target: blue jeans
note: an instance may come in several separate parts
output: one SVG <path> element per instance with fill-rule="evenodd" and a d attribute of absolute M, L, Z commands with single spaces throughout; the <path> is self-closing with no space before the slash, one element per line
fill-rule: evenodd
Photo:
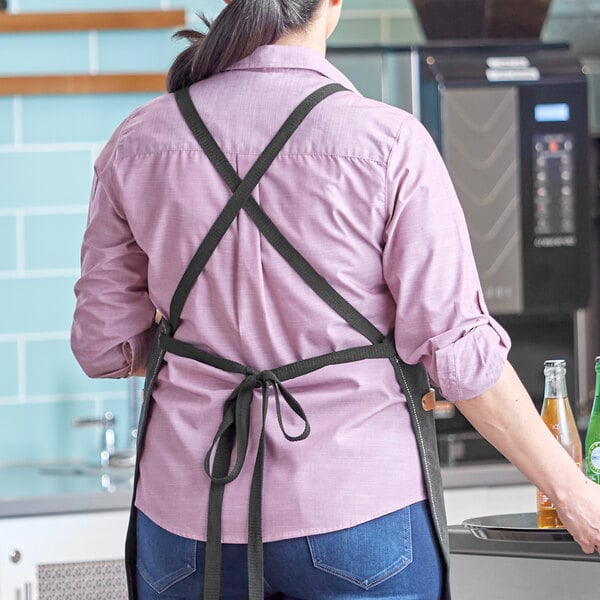
<path fill-rule="evenodd" d="M 443 564 L 433 529 L 427 502 L 419 502 L 393 513 L 345 530 L 264 544 L 265 598 L 297 600 L 372 598 L 410 600 L 440 600 L 442 587 Z M 203 583 L 204 543 L 177 536 L 159 527 L 138 510 L 137 531 L 138 554 L 137 563 L 138 600 L 170 599 L 175 600 L 200 599 Z M 223 544 L 222 600 L 247 600 L 247 559 L 246 546 L 241 544 Z"/>

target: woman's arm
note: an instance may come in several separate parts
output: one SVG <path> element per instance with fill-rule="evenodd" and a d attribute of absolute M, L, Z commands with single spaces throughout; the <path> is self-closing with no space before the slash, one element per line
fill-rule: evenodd
<path fill-rule="evenodd" d="M 558 511 L 562 521 L 584 552 L 589 553 L 600 548 L 600 486 L 590 481 L 550 432 L 538 413 L 529 395 L 511 365 L 507 363 L 497 383 L 489 390 L 474 398 L 457 402 L 456 406 L 472 425 L 537 487 L 552 500 Z"/>
<path fill-rule="evenodd" d="M 118 186 L 114 185 L 113 165 L 119 142 L 126 120 L 115 132 L 96 160 L 86 229 L 81 248 L 81 276 L 75 286 L 76 303 L 71 332 L 71 344 L 73 353 L 89 377 L 118 378 L 143 374 L 153 334 L 152 319 L 154 307 L 149 297 L 147 276 L 148 258 L 136 242 L 122 205 Z"/>

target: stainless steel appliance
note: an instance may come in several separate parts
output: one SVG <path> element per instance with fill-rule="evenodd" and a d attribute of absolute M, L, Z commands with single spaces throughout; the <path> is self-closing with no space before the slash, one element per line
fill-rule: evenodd
<path fill-rule="evenodd" d="M 538 39 L 549 2 L 540 0 L 512 2 L 508 0 L 414 0 L 429 41 L 420 47 L 330 48 L 328 57 L 360 84 L 371 86 L 367 93 L 415 113 L 428 128 L 443 155 L 465 213 L 484 294 L 491 313 L 507 329 L 514 343 L 509 358 L 540 408 L 543 394 L 543 361 L 549 358 L 567 359 L 569 392 L 575 413 L 585 425 L 593 392 L 593 356 L 600 353 L 598 341 L 597 279 L 592 277 L 600 264 L 592 224 L 591 151 L 588 129 L 587 84 L 580 62 L 566 44 L 542 44 Z M 472 428 L 460 414 L 450 408 L 438 414 L 438 437 L 442 460 L 448 463 L 478 460 L 497 460 L 501 458 Z M 490 39 L 510 31 L 524 39 Z M 461 28 L 466 39 L 449 39 Z"/>
<path fill-rule="evenodd" d="M 419 65 L 419 115 L 438 144 L 450 172 L 468 222 L 471 239 L 486 300 L 490 311 L 500 316 L 547 311 L 574 311 L 587 305 L 590 287 L 589 251 L 590 241 L 590 214 L 588 164 L 587 84 L 579 62 L 566 48 L 558 45 L 500 43 L 484 45 L 466 46 L 443 44 L 416 49 Z"/>

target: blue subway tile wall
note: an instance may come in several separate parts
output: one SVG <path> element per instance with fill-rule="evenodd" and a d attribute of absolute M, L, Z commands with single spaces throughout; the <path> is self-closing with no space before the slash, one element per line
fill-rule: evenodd
<path fill-rule="evenodd" d="M 33 335 L 27 344 L 25 358 L 27 363 L 38 365 L 38 370 L 35 377 L 27 380 L 25 394 L 37 397 L 47 396 L 56 397 L 63 395 L 69 397 L 76 395 L 82 395 L 88 397 L 95 394 L 104 393 L 120 396 L 126 386 L 122 380 L 106 379 L 90 379 L 82 373 L 81 369 L 72 355 L 68 338 L 60 339 L 53 339 L 49 334 L 48 339 L 37 339 Z"/>
<path fill-rule="evenodd" d="M 54 74 L 88 72 L 90 63 L 89 39 L 90 35 L 86 32 L 72 32 L 50 33 L 39 32 L 35 33 L 5 33 L 0 36 L 0 73 L 10 75 L 41 74 Z"/>
<path fill-rule="evenodd" d="M 24 269 L 35 271 L 69 269 L 77 270 L 79 266 L 79 250 L 86 223 L 86 213 L 80 209 L 77 213 L 49 214 L 34 214 L 23 218 L 24 255 L 23 257 Z"/>
<path fill-rule="evenodd" d="M 81 415 L 96 415 L 97 403 L 93 401 L 71 401 L 62 399 L 54 402 L 26 402 L 1 405 L 3 423 L 11 423 L 10 427 L 3 427 L 2 446 L 3 459 L 7 462 L 21 462 L 28 459 L 47 461 L 61 460 L 66 456 L 76 456 L 82 459 L 93 460 L 92 449 L 100 444 L 100 432 L 93 427 L 77 429 L 72 426 L 73 419 Z M 32 446 L 36 449 L 34 455 Z"/>
<path fill-rule="evenodd" d="M 11 97 L 0 97 L 0 145 L 11 142 L 14 138 L 14 99 Z"/>
<path fill-rule="evenodd" d="M 168 7 L 169 3 L 162 0 L 53 0 L 50 2 L 47 0 L 8 0 L 8 4 L 13 10 L 17 9 L 21 12 L 41 12 L 60 11 L 129 10 L 146 10 L 164 8 Z"/>
<path fill-rule="evenodd" d="M 0 321 L 0 340 L 3 335 L 24 333 L 33 334 L 40 332 L 69 332 L 74 307 L 73 286 L 77 277 L 76 273 L 65 275 L 60 272 L 55 273 L 51 271 L 47 273 L 33 272 L 32 276 L 16 274 L 14 278 L 7 278 L 0 280 L 2 288 L 2 304 L 3 314 L 11 316 Z M 36 378 L 41 365 L 35 365 L 33 369 L 28 370 L 32 378 Z"/>
<path fill-rule="evenodd" d="M 132 94 L 96 95 L 74 95 L 66 101 L 64 96 L 26 96 L 22 98 L 22 141 L 26 144 L 38 144 L 103 143 L 109 133 L 116 129 L 124 117 L 130 113 L 137 107 L 155 98 L 157 94 Z M 79 198 L 79 203 L 87 201 L 87 196 Z M 88 155 L 83 159 L 91 160 Z M 89 174 L 84 169 L 84 175 Z M 89 183 L 86 178 L 85 185 Z"/>
<path fill-rule="evenodd" d="M 79 274 L 79 248 L 86 217 L 94 159 L 119 123 L 136 107 L 150 100 L 155 94 L 0 96 L 0 293 L 2 313 L 11 317 L 0 320 L 0 423 L 5 424 L 0 444 L 0 462 L 92 458 L 98 453 L 100 433 L 97 429 L 75 429 L 72 424 L 74 416 L 98 416 L 109 409 L 116 414 L 119 448 L 129 444 L 129 383 L 125 380 L 93 380 L 85 376 L 70 352 L 69 333 L 74 305 L 73 286 Z M 165 71 L 183 44 L 172 39 L 173 30 L 112 31 L 0 34 L 0 75 L 73 73 Z M 410 0 L 345 0 L 341 23 L 330 44 L 413 44 L 425 41 Z M 553 0 L 544 34 L 545 40 L 571 36 L 574 45 L 583 48 L 596 82 L 600 79 L 600 38 L 597 34 L 600 16 L 600 0 Z M 185 9 L 189 26 L 199 26 L 197 11 L 214 18 L 225 5 L 221 0 L 24 0 L 9 0 L 10 12 L 48 11 Z M 378 98 L 382 93 L 378 67 L 371 57 L 342 66 L 364 92 Z M 394 85 L 394 101 L 401 101 L 402 81 Z M 599 84 L 589 91 L 597 111 Z"/>
<path fill-rule="evenodd" d="M 125 380 L 97 380 L 86 377 L 70 351 L 69 335 L 75 301 L 73 287 L 79 273 L 79 252 L 86 220 L 94 160 L 116 127 L 132 110 L 156 97 L 156 93 L 126 93 L 116 94 L 0 96 L 0 289 L 3 313 L 11 317 L 0 322 L 0 362 L 3 380 L 0 389 L 0 423 L 11 423 L 0 444 L 0 462 L 74 459 L 91 459 L 98 454 L 100 431 L 94 429 L 76 430 L 71 423 L 76 416 L 99 416 L 109 409 L 117 414 L 117 447 L 129 446 L 128 429 L 131 425 L 128 406 L 129 383 Z M 183 44 L 172 40 L 172 30 L 157 30 L 0 34 L 0 75 L 53 74 L 165 71 Z M 14 0 L 8 4 L 12 12 L 40 11 L 158 9 L 170 8 L 170 1 L 72 0 L 55 1 Z"/>
<path fill-rule="evenodd" d="M 17 252 L 16 248 L 17 236 L 17 219 L 12 216 L 0 216 L 0 275 L 7 271 L 9 272 L 17 270 Z"/>
<path fill-rule="evenodd" d="M 175 56 L 186 47 L 183 42 L 173 40 L 171 36 L 175 31 L 156 30 L 130 31 L 103 31 L 98 33 L 98 69 L 102 72 L 148 72 L 167 71 Z M 136 43 L 133 48 L 131 42 L 132 34 L 136 38 Z"/>
<path fill-rule="evenodd" d="M 6 398 L 17 397 L 19 389 L 18 351 L 18 345 L 16 341 L 2 341 L 0 336 L 0 360 L 3 368 L 2 381 L 0 387 L 2 397 Z M 11 421 L 2 419 L 2 423 L 11 423 Z M 13 425 L 18 427 L 22 424 L 18 422 Z M 8 426 L 3 429 L 9 429 Z M 3 409 L 0 406 L 0 411 Z"/>
<path fill-rule="evenodd" d="M 2 193 L 0 197 L 0 209 L 15 207 L 52 207 L 58 205 L 79 205 L 87 202 L 89 197 L 92 169 L 92 148 L 83 148 L 72 150 L 60 146 L 29 149 L 28 145 L 22 145 L 13 152 L 0 147 L 0 181 L 2 181 Z"/>

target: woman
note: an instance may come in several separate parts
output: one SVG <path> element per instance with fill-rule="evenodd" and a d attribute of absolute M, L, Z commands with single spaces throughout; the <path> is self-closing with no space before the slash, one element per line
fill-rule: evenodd
<path fill-rule="evenodd" d="M 421 125 L 405 112 L 365 98 L 324 58 L 326 41 L 340 19 L 341 0 L 231 0 L 205 35 L 182 32 L 193 43 L 176 60 L 169 74 L 169 94 L 139 108 L 119 127 L 97 161 L 72 334 L 73 351 L 91 377 L 125 377 L 148 369 L 128 552 L 131 598 L 316 598 L 449 598 L 445 525 L 431 414 L 420 406 L 426 380 L 419 365 L 478 430 L 554 501 L 564 522 L 586 553 L 600 547 L 600 487 L 588 481 L 550 434 L 506 359 L 510 341 L 484 305 L 462 212 L 439 154 Z M 282 126 L 270 157 L 262 153 Z M 151 353 L 154 314 L 161 321 Z"/>

